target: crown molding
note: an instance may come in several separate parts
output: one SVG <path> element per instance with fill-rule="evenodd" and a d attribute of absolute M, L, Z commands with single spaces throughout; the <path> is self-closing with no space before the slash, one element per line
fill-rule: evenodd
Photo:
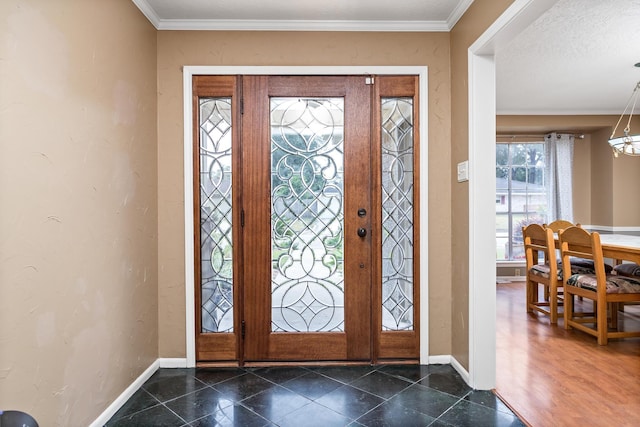
<path fill-rule="evenodd" d="M 502 115 L 523 116 L 521 115 L 533 116 L 544 115 L 553 116 L 572 115 L 570 116 L 591 115 L 598 116 L 603 115 L 620 116 L 620 110 L 577 110 L 555 109 L 551 108 L 547 109 L 543 108 L 533 109 L 502 109 L 498 108 L 496 111 L 496 115 Z"/>
<path fill-rule="evenodd" d="M 156 29 L 159 29 L 160 19 L 153 8 L 148 4 L 147 0 L 131 0 Z"/>
<path fill-rule="evenodd" d="M 349 31 L 372 32 L 446 32 L 450 30 L 446 21 L 360 21 L 334 20 L 246 20 L 172 19 L 161 19 L 156 23 L 150 20 L 158 30 L 198 30 L 221 31 Z M 145 0 L 134 0 L 142 3 Z"/>
<path fill-rule="evenodd" d="M 446 21 L 413 21 L 361 20 L 247 20 L 225 19 L 161 19 L 150 5 L 147 0 L 131 0 L 157 30 L 195 30 L 218 31 L 343 31 L 366 32 L 448 32 L 464 13 L 474 0 L 462 0 Z"/>
<path fill-rule="evenodd" d="M 455 9 L 451 13 L 449 17 L 446 22 L 448 29 L 447 31 L 450 31 L 464 14 L 473 2 L 475 0 L 460 0 Z"/>

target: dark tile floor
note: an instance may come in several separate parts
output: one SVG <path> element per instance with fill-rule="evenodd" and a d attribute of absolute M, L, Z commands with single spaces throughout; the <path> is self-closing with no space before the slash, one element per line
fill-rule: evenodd
<path fill-rule="evenodd" d="M 348 366 L 190 369 L 159 369 L 108 422 L 106 426 L 243 426 L 322 427 L 345 426 L 521 426 L 525 425 L 490 391 L 474 391 L 468 387 L 457 372 L 449 365 L 383 365 L 379 366 Z"/>

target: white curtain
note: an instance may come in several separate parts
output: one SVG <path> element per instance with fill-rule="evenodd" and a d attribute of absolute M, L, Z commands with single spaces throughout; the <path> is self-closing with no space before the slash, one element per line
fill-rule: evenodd
<path fill-rule="evenodd" d="M 547 174 L 548 214 L 547 222 L 551 222 L 557 219 L 561 219 L 573 222 L 572 187 L 573 189 L 572 175 L 574 135 L 570 134 L 550 133 L 545 136 L 545 157 Z"/>

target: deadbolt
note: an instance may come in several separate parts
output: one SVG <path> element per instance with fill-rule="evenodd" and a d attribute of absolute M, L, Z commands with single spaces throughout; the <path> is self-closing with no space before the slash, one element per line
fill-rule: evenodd
<path fill-rule="evenodd" d="M 359 210 L 358 208 L 357 215 L 360 217 L 365 217 L 367 212 L 366 213 L 366 209 L 362 208 L 360 208 Z"/>

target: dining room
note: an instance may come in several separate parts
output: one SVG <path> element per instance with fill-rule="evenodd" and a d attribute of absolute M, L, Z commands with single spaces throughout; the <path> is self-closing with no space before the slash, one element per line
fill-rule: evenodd
<path fill-rule="evenodd" d="M 497 282 L 496 363 L 497 367 L 496 392 L 530 426 L 554 425 L 561 426 L 587 425 L 596 426 L 640 424 L 640 338 L 632 337 L 609 339 L 606 345 L 599 345 L 597 338 L 575 328 L 565 329 L 564 308 L 561 297 L 556 324 L 551 322 L 550 316 L 527 310 L 525 253 L 522 226 L 532 222 L 552 222 L 546 211 L 535 205 L 535 185 L 529 185 L 525 190 L 525 203 L 519 204 L 515 196 L 507 213 L 500 213 L 500 194 L 496 194 L 496 270 Z M 504 144 L 544 143 L 544 137 L 553 131 L 574 136 L 571 163 L 571 220 L 590 232 L 597 232 L 601 240 L 605 261 L 612 266 L 621 262 L 640 263 L 640 207 L 628 184 L 640 179 L 640 159 L 626 155 L 614 156 L 608 140 L 617 119 L 615 115 L 588 116 L 584 115 L 546 116 L 498 115 L 497 120 L 497 150 Z M 616 314 L 619 329 L 640 331 L 640 305 L 626 303 Z M 593 311 L 592 301 L 576 298 L 573 308 L 578 311 Z M 507 245 L 500 234 L 502 224 L 511 228 L 512 236 Z M 527 202 L 534 215 L 518 211 Z M 632 121 L 637 130 L 640 126 Z"/>
<path fill-rule="evenodd" d="M 627 426 L 637 425 L 640 421 L 640 380 L 640 365 L 637 358 L 640 353 L 640 267 L 640 236 L 616 233 L 601 234 L 565 220 L 557 220 L 547 224 L 532 223 L 522 228 L 527 273 L 524 281 L 517 277 L 497 280 L 497 362 L 499 367 L 495 391 L 527 425 L 549 425 L 568 426 L 579 425 L 608 426 L 613 424 Z M 555 259 L 559 251 L 561 258 Z"/>

